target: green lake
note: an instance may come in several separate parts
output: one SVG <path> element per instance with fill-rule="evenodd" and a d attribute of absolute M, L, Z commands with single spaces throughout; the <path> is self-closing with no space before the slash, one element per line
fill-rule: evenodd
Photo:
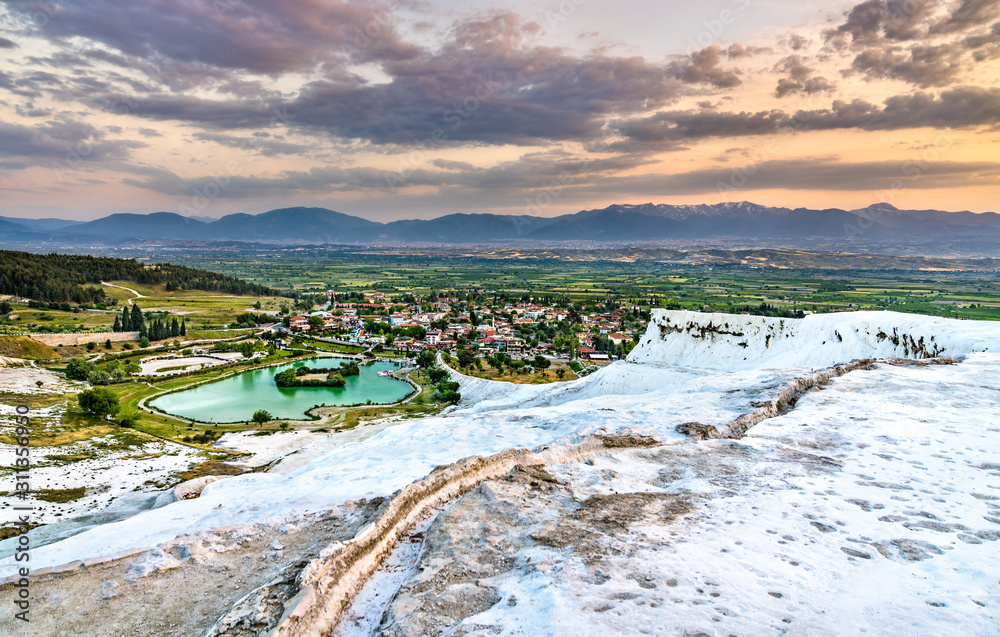
<path fill-rule="evenodd" d="M 257 409 L 267 410 L 276 419 L 303 419 L 307 410 L 322 404 L 330 406 L 363 404 L 370 400 L 372 404 L 385 404 L 397 402 L 407 396 L 413 389 L 408 383 L 388 377 L 377 376 L 379 371 L 397 369 L 395 363 L 379 362 L 361 367 L 359 376 L 347 376 L 345 387 L 308 387 L 278 388 L 273 377 L 281 371 L 306 365 L 313 367 L 335 367 L 348 359 L 320 358 L 286 365 L 265 368 L 241 373 L 233 377 L 162 396 L 149 402 L 149 406 L 170 414 L 205 422 L 226 423 L 248 421 Z"/>

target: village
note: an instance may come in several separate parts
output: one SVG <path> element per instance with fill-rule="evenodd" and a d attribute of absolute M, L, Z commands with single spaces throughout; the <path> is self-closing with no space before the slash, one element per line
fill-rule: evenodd
<path fill-rule="evenodd" d="M 599 308 L 578 303 L 536 303 L 526 299 L 516 303 L 475 302 L 468 299 L 488 297 L 483 291 L 453 296 L 430 296 L 421 300 L 407 294 L 397 300 L 380 293 L 355 294 L 353 299 L 328 290 L 326 304 L 313 311 L 283 317 L 281 325 L 291 333 L 327 338 L 346 345 L 353 345 L 376 351 L 418 352 L 430 348 L 457 356 L 464 350 L 486 357 L 502 353 L 515 360 L 541 356 L 557 360 L 577 359 L 601 363 L 621 359 L 632 349 L 647 321 L 645 313 L 637 307 L 626 308 L 613 302 Z"/>

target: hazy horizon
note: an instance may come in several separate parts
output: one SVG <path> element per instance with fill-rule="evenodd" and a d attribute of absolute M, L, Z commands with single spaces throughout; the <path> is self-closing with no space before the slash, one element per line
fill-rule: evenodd
<path fill-rule="evenodd" d="M 1000 173 L 1000 4 L 993 0 L 754 3 L 750 0 L 713 0 L 701 3 L 630 1 L 609 5 L 581 0 L 536 4 L 526 0 L 420 3 L 404 0 L 353 2 L 226 0 L 171 4 L 82 0 L 71 5 L 1 1 L 0 22 L 0 215 L 25 218 L 52 217 L 84 221 L 116 213 L 170 212 L 211 217 L 297 206 L 323 207 L 378 221 L 431 218 L 453 213 L 556 215 L 631 201 L 678 204 L 749 200 L 766 206 L 857 209 L 881 201 L 903 209 L 994 211 Z"/>
<path fill-rule="evenodd" d="M 573 214 L 598 208 L 587 208 L 554 211 L 549 214 L 540 214 L 534 215 L 530 212 L 522 211 L 493 212 L 467 211 L 460 210 L 445 212 L 435 216 L 411 217 L 401 217 L 394 219 L 378 219 L 366 214 L 330 208 L 323 206 L 284 206 L 265 210 L 253 211 L 240 210 L 214 217 L 207 215 L 184 215 L 175 211 L 159 210 L 144 212 L 115 212 L 84 219 L 72 219 L 66 216 L 36 217 L 19 217 L 15 215 L 0 214 L 3 218 L 33 220 L 46 218 L 85 223 L 117 214 L 129 214 L 146 215 L 166 213 L 179 214 L 185 217 L 207 222 L 217 221 L 230 214 L 246 214 L 254 216 L 285 209 L 303 208 L 325 208 L 329 211 L 383 223 L 404 220 L 428 220 L 454 214 L 468 214 L 529 215 L 548 218 Z M 612 205 L 665 205 L 692 206 L 701 205 L 705 202 L 692 202 L 669 204 L 643 201 L 645 202 L 621 202 Z M 970 212 L 977 214 L 999 214 L 993 210 L 978 211 L 952 209 L 954 210 L 939 210 L 939 212 L 955 213 Z M 827 206 L 821 209 L 859 210 L 868 207 L 850 208 L 838 206 Z M 807 206 L 768 206 L 774 208 L 811 209 Z M 743 200 L 744 203 L 766 206 L 756 201 Z M 931 210 L 926 208 L 914 208 L 911 210 Z M 868 205 L 876 205 L 883 202 L 873 202 Z"/>

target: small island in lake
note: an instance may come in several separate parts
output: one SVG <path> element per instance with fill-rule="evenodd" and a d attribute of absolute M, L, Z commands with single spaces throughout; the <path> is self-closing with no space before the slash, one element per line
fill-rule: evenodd
<path fill-rule="evenodd" d="M 356 362 L 349 361 L 336 368 L 312 368 L 304 366 L 283 371 L 273 376 L 277 387 L 342 387 L 346 385 L 345 376 L 355 376 L 360 374 L 360 368 Z"/>

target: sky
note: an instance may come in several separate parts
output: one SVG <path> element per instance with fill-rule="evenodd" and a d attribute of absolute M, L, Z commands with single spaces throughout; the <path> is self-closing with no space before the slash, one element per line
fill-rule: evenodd
<path fill-rule="evenodd" d="M 772 206 L 855 209 L 882 202 L 906 209 L 1000 211 L 1000 0 L 925 1 L 691 0 L 451 0 L 427 1 L 245 0 L 0 0 L 0 216 L 92 219 L 115 213 L 168 211 L 201 218 L 295 206 L 319 206 L 380 221 L 468 213 L 557 215 L 619 203 L 710 203 L 745 200 Z"/>

